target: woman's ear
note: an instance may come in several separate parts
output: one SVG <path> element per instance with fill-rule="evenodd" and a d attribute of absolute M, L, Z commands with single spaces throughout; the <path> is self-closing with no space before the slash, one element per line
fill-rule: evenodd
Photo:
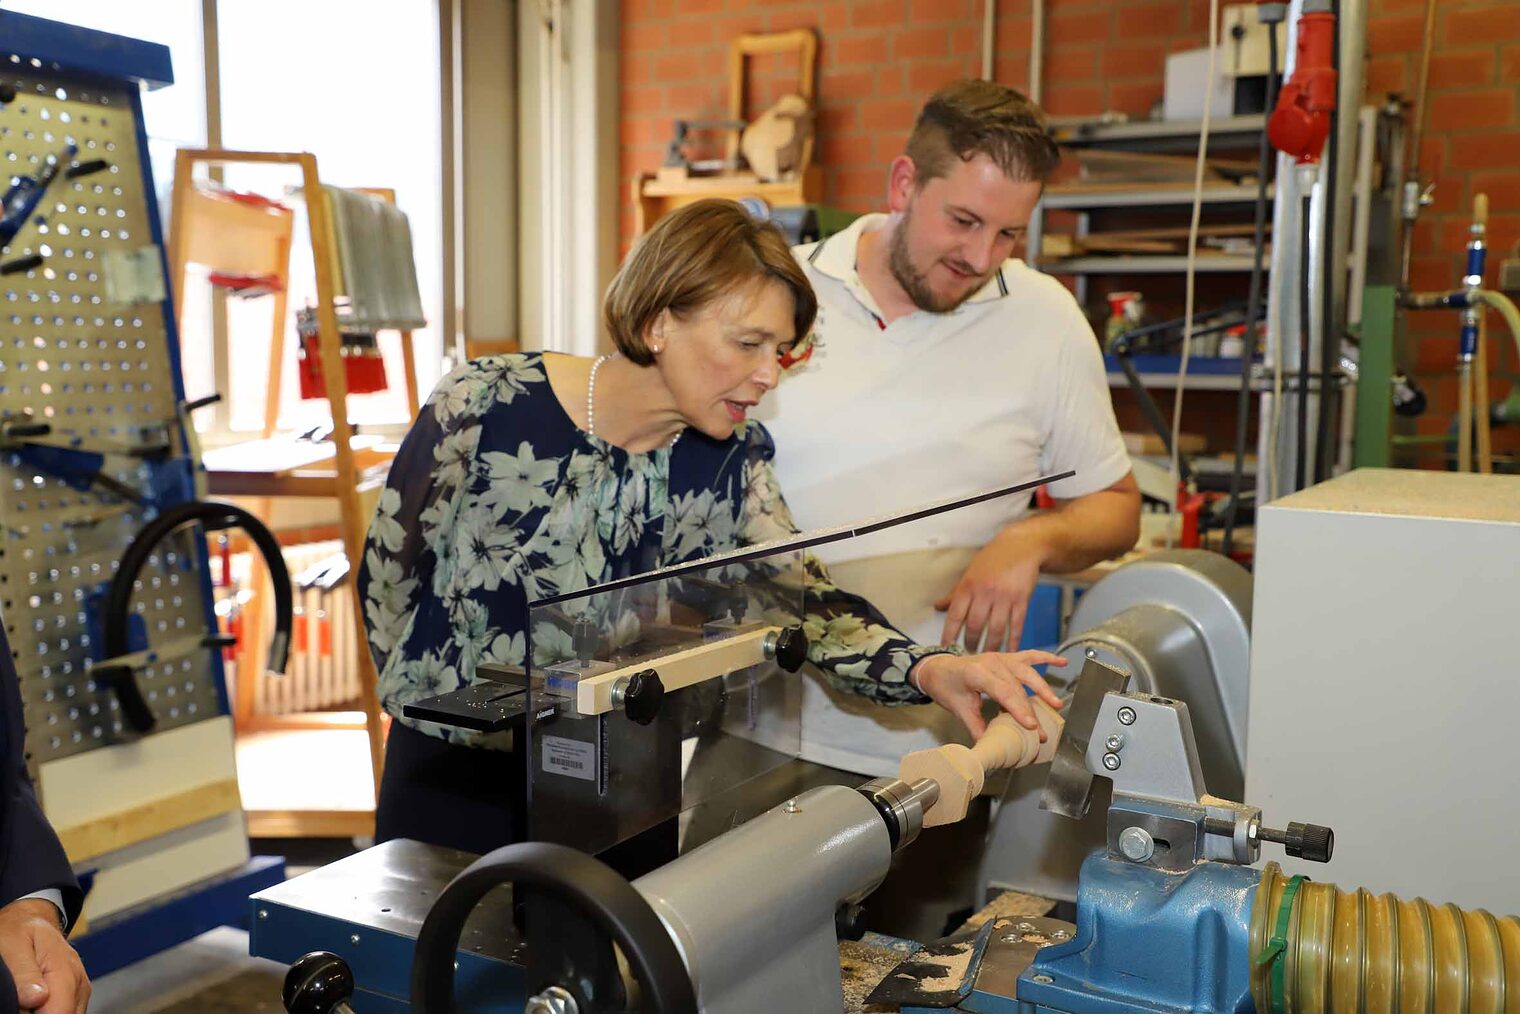
<path fill-rule="evenodd" d="M 652 324 L 646 341 L 646 345 L 651 353 L 658 355 L 663 351 L 665 344 L 669 309 L 661 311 Z"/>

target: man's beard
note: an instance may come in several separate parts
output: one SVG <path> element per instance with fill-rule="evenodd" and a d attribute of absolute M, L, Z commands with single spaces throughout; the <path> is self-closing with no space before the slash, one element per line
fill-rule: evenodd
<path fill-rule="evenodd" d="M 959 307 L 980 289 L 986 278 L 981 279 L 966 288 L 963 294 L 952 298 L 943 297 L 935 293 L 926 276 L 916 268 L 909 257 L 907 237 L 912 211 L 906 212 L 893 231 L 889 246 L 889 269 L 900 286 L 919 309 L 934 313 L 948 313 Z"/>

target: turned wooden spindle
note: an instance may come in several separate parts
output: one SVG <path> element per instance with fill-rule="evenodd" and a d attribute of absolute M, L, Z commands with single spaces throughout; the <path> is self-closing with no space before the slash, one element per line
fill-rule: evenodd
<path fill-rule="evenodd" d="M 990 722 L 986 732 L 972 748 L 954 744 L 908 754 L 901 761 L 898 778 L 910 784 L 926 777 L 939 785 L 939 799 L 924 814 L 923 827 L 952 823 L 964 817 L 971 802 L 982 790 L 987 772 L 1050 762 L 1065 724 L 1061 716 L 1040 698 L 1029 698 L 1046 739 L 1041 743 L 1039 732 L 1023 726 L 1009 714 L 1002 713 Z"/>

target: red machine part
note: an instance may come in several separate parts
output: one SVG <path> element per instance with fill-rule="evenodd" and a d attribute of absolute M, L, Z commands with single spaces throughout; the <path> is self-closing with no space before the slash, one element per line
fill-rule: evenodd
<path fill-rule="evenodd" d="M 1335 16 L 1327 11 L 1302 14 L 1298 23 L 1296 64 L 1292 77 L 1282 88 L 1268 123 L 1268 137 L 1277 149 L 1295 158 L 1301 164 L 1318 162 L 1330 129 L 1330 115 L 1337 106 L 1337 76 L 1333 60 Z"/>

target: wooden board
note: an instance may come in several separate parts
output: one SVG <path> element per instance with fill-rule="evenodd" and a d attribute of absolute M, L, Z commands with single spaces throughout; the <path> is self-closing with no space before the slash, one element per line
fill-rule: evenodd
<path fill-rule="evenodd" d="M 241 810 L 237 779 L 225 779 L 173 794 L 76 825 L 56 829 L 71 862 L 77 864 L 114 850 L 139 843 L 223 814 Z"/>
<path fill-rule="evenodd" d="M 1196 155 L 1175 155 L 1091 148 L 1082 148 L 1076 152 L 1084 180 L 1097 179 L 1160 182 L 1193 181 L 1196 173 Z M 1205 158 L 1205 181 L 1236 180 L 1255 176 L 1258 166 L 1256 160 Z"/>

